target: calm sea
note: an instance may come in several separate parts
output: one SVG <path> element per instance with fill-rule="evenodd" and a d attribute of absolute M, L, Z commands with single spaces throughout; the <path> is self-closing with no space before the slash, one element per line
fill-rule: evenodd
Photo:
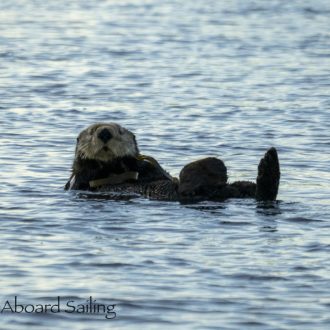
<path fill-rule="evenodd" d="M 322 330 L 330 328 L 330 17 L 330 1 L 278 0 L 263 1 L 175 0 L 94 0 L 1 0 L 0 5 L 0 274 L 0 329 L 153 329 L 203 330 L 270 329 Z M 230 180 L 255 180 L 259 159 L 269 146 L 278 147 L 282 174 L 278 204 L 261 205 L 252 200 L 231 200 L 221 203 L 204 203 L 183 206 L 177 203 L 150 201 L 140 198 L 124 201 L 110 201 L 97 198 L 85 199 L 62 189 L 69 176 L 77 134 L 86 126 L 99 121 L 118 122 L 135 133 L 142 153 L 154 156 L 174 176 L 190 161 L 212 155 L 222 158 L 228 167 Z M 94 304 L 115 305 L 116 319 L 106 319 L 104 314 L 86 310 L 90 296 Z M 34 308 L 56 304 L 61 299 L 60 311 L 30 312 Z M 27 308 L 20 313 L 12 311 L 16 297 L 17 304 Z"/>

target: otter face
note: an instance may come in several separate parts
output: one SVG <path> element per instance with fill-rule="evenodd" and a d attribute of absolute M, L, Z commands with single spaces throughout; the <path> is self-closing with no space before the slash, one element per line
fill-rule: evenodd
<path fill-rule="evenodd" d="M 117 158 L 129 156 L 136 157 L 138 154 L 138 149 L 134 134 L 128 130 L 117 124 L 113 123 L 98 123 L 90 126 L 82 131 L 79 135 L 77 139 L 76 151 L 75 152 L 76 159 L 88 159 L 106 162 L 110 162 Z"/>

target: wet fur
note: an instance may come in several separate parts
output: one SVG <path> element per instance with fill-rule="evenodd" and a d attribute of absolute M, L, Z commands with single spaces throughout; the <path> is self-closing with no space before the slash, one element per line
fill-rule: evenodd
<path fill-rule="evenodd" d="M 88 127 L 78 135 L 75 156 L 75 160 L 93 160 L 108 163 L 113 161 L 116 159 L 126 157 L 136 157 L 139 153 L 139 152 L 135 137 L 133 133 L 119 125 L 114 123 L 98 123 Z M 105 143 L 98 138 L 98 134 L 104 129 L 107 129 L 112 134 L 112 138 L 109 141 Z"/>
<path fill-rule="evenodd" d="M 115 123 L 99 123 L 90 126 L 81 132 L 78 137 L 75 153 L 75 158 L 72 167 L 72 174 L 69 180 L 65 185 L 65 189 L 82 190 L 95 190 L 89 186 L 89 181 L 105 178 L 112 174 L 120 174 L 129 171 L 134 171 L 139 173 L 138 183 L 146 183 L 158 180 L 168 180 L 161 171 L 148 162 L 137 159 L 139 152 L 135 136 L 132 132 Z M 112 137 L 109 141 L 105 142 L 101 140 L 98 136 L 103 129 L 107 129 L 111 133 Z"/>
<path fill-rule="evenodd" d="M 89 185 L 89 181 L 105 178 L 112 174 L 119 174 L 129 171 L 139 172 L 139 176 L 137 181 L 114 185 L 110 185 L 97 188 L 98 191 L 136 192 L 152 199 L 177 200 L 183 203 L 196 202 L 204 200 L 211 200 L 218 201 L 230 198 L 255 198 L 259 200 L 275 200 L 277 195 L 280 177 L 280 171 L 277 153 L 275 148 L 269 149 L 259 163 L 257 183 L 246 181 L 238 181 L 231 184 L 227 183 L 227 168 L 221 160 L 214 157 L 205 158 L 186 165 L 180 173 L 180 180 L 172 178 L 159 166 L 158 168 L 149 162 L 138 158 L 139 151 L 134 134 L 128 130 L 115 123 L 99 123 L 90 126 L 81 132 L 78 137 L 71 176 L 64 189 L 87 190 L 97 190 Z M 100 138 L 100 134 L 105 128 L 112 137 L 108 140 Z"/>

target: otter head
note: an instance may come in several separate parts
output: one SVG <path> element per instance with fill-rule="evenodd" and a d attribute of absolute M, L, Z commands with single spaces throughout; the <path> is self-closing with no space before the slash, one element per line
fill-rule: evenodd
<path fill-rule="evenodd" d="M 110 162 L 116 159 L 124 157 L 137 157 L 139 152 L 134 134 L 116 123 L 98 123 L 90 126 L 83 130 L 78 136 L 75 154 L 75 159 L 88 160 L 94 160 L 104 162 Z"/>

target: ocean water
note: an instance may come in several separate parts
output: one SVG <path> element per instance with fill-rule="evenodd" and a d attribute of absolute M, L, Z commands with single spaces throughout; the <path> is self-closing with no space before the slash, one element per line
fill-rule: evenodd
<path fill-rule="evenodd" d="M 329 329 L 330 325 L 330 62 L 330 3 L 324 0 L 260 1 L 99 0 L 95 1 L 79 0 L 1 0 L 0 5 L 0 252 L 0 329 L 155 329 L 297 329 L 302 330 Z M 97 198 L 85 199 L 72 192 L 63 192 L 63 186 L 69 177 L 77 134 L 88 125 L 102 121 L 118 122 L 135 133 L 142 153 L 154 156 L 174 176 L 190 161 L 212 155 L 223 159 L 228 167 L 230 180 L 255 180 L 259 159 L 270 146 L 277 147 L 281 165 L 281 183 L 277 203 L 259 204 L 252 200 L 229 200 L 222 203 L 205 202 L 194 205 L 134 199 L 127 201 L 113 201 Z M 93 313 L 77 305 L 88 305 L 89 298 L 96 304 L 114 305 L 115 317 L 108 320 L 103 313 Z M 60 311 L 29 312 L 38 305 L 56 304 L 60 296 Z M 11 311 L 15 298 L 28 309 Z"/>

